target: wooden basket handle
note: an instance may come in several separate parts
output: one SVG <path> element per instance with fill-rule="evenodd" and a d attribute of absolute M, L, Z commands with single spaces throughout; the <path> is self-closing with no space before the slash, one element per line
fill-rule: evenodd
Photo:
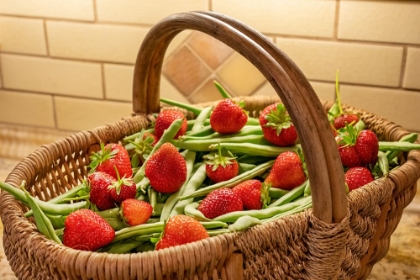
<path fill-rule="evenodd" d="M 172 39 L 183 30 L 190 29 L 205 33 L 224 43 L 248 59 L 266 78 L 276 91 L 289 113 L 296 128 L 302 147 L 311 184 L 314 216 L 327 223 L 338 223 L 347 215 L 347 200 L 345 190 L 343 169 L 337 147 L 325 111 L 316 94 L 306 78 L 296 65 L 272 43 L 257 31 L 227 16 L 210 12 L 190 12 L 171 15 L 154 26 L 145 38 L 139 50 L 135 66 L 133 84 L 133 109 L 135 114 L 148 114 L 158 112 L 160 108 L 160 98 L 159 91 L 161 71 L 165 52 Z"/>

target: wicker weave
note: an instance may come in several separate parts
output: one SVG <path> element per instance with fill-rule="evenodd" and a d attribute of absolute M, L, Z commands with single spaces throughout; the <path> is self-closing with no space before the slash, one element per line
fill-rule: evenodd
<path fill-rule="evenodd" d="M 242 233 L 224 234 L 189 244 L 151 252 L 121 255 L 80 251 L 56 244 L 39 233 L 34 224 L 22 215 L 27 210 L 9 194 L 2 192 L 0 199 L 0 208 L 4 229 L 4 248 L 12 269 L 19 279 L 241 279 L 363 279 L 368 276 L 373 265 L 386 255 L 389 245 L 390 237 L 398 224 L 403 210 L 413 199 L 416 189 L 415 184 L 420 175 L 420 153 L 414 150 L 401 156 L 402 165 L 387 176 L 345 196 L 343 182 L 332 184 L 343 177 L 343 171 L 335 149 L 328 150 L 329 145 L 335 145 L 325 113 L 330 104 L 321 104 L 307 81 L 295 65 L 254 31 L 231 19 L 214 13 L 189 13 L 170 17 L 153 29 L 140 50 L 135 72 L 133 105 L 136 115 L 92 130 L 79 132 L 48 145 L 42 146 L 17 165 L 5 181 L 18 187 L 24 179 L 31 194 L 45 200 L 51 199 L 79 184 L 86 175 L 90 151 L 97 150 L 100 142 L 115 142 L 150 125 L 150 113 L 160 111 L 158 85 L 163 54 L 154 50 L 165 49 L 166 44 L 181 30 L 189 27 L 203 31 L 228 43 L 257 66 L 272 84 L 296 121 L 300 139 L 308 139 L 300 136 L 314 133 L 313 144 L 302 143 L 306 159 L 320 160 L 325 163 L 315 167 L 315 161 L 308 161 L 309 172 L 320 169 L 320 174 L 309 173 L 313 192 L 313 209 L 250 229 Z M 395 141 L 409 133 L 396 124 L 364 111 L 345 106 L 346 110 L 360 114 L 368 127 L 376 132 L 381 140 Z M 252 116 L 257 116 L 264 107 L 278 101 L 278 97 L 257 96 L 238 98 L 245 100 L 246 108 Z M 162 41 L 153 41 L 155 34 L 163 31 Z M 307 148 L 312 144 L 317 147 L 313 152 Z M 253 40 L 255 50 L 246 44 Z M 271 53 L 271 60 L 265 60 L 266 53 Z M 318 114 L 315 122 L 307 119 Z M 174 32 L 166 34 L 165 26 Z M 242 42 L 246 49 L 238 47 Z M 229 42 L 228 37 L 232 37 L 233 43 Z"/>

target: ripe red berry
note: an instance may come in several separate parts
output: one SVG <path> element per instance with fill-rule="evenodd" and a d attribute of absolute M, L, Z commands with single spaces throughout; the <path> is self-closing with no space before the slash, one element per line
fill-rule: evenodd
<path fill-rule="evenodd" d="M 354 190 L 363 186 L 373 181 L 374 179 L 369 169 L 368 169 L 364 167 L 354 167 L 349 169 L 348 169 L 345 174 L 345 181 L 348 186 L 350 191 Z"/>
<path fill-rule="evenodd" d="M 264 186 L 266 185 L 260 182 L 261 181 L 254 179 L 250 179 L 252 180 L 247 180 L 239 184 L 232 188 L 232 191 L 238 195 L 241 199 L 243 203 L 244 209 L 249 210 L 262 209 L 263 205 L 267 202 L 268 194 L 268 189 Z"/>
<path fill-rule="evenodd" d="M 174 139 L 178 139 L 179 136 L 185 135 L 186 132 L 188 127 L 187 121 L 185 115 L 185 114 L 180 111 L 171 109 L 166 109 L 168 110 L 161 111 L 158 115 L 155 121 L 154 130 L 156 136 L 159 140 L 161 138 L 165 130 L 170 127 L 170 126 L 175 120 L 179 119 L 183 119 L 183 121 L 181 127 L 175 136 Z"/>
<path fill-rule="evenodd" d="M 200 210 L 206 218 L 212 219 L 221 215 L 235 211 L 239 211 L 243 210 L 243 204 L 241 198 L 229 188 L 220 188 L 222 189 L 217 189 L 209 193 L 201 202 L 198 208 L 199 212 Z"/>
<path fill-rule="evenodd" d="M 334 120 L 334 127 L 337 131 L 338 130 L 345 127 L 347 125 L 353 125 L 359 121 L 359 117 L 357 115 L 353 114 L 344 114 L 337 116 Z"/>
<path fill-rule="evenodd" d="M 104 146 L 101 142 L 101 150 L 96 153 L 92 154 L 90 166 L 91 172 L 96 171 L 101 171 L 109 174 L 116 178 L 119 176 L 128 178 L 132 177 L 132 170 L 130 158 L 128 152 L 125 147 L 121 145 L 116 143 L 111 143 Z"/>
<path fill-rule="evenodd" d="M 134 198 L 130 198 L 125 200 L 121 204 L 121 215 L 123 219 L 128 225 L 133 226 L 143 224 L 147 222 L 152 215 L 153 207 L 148 202 L 142 201 Z"/>
<path fill-rule="evenodd" d="M 210 117 L 210 124 L 213 130 L 221 134 L 230 134 L 238 132 L 244 127 L 248 120 L 248 116 L 246 112 L 240 105 L 236 104 L 233 100 L 229 99 L 223 99 L 217 104 L 212 113 Z"/>

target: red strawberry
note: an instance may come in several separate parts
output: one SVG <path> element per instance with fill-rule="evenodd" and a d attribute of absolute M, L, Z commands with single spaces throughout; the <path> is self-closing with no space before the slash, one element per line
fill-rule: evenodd
<path fill-rule="evenodd" d="M 120 203 L 129 198 L 133 198 L 135 197 L 137 192 L 136 187 L 136 185 L 132 179 L 133 178 L 124 178 L 120 179 L 120 178 L 110 186 L 108 188 L 111 196 L 115 202 Z"/>
<path fill-rule="evenodd" d="M 368 168 L 362 167 L 354 167 L 349 169 L 348 169 L 346 173 L 345 174 L 345 181 L 348 186 L 350 191 L 351 191 L 358 188 L 363 186 L 373 181 L 374 179 L 371 173 Z"/>
<path fill-rule="evenodd" d="M 304 171 L 303 164 L 299 156 L 296 152 L 287 151 L 280 154 L 276 159 L 273 166 L 264 182 L 272 187 L 286 190 L 290 190 L 302 184 L 306 180 L 306 176 Z"/>
<path fill-rule="evenodd" d="M 243 204 L 241 198 L 234 192 L 228 188 L 221 188 L 215 190 L 211 192 L 203 199 L 198 207 L 198 210 L 201 211 L 206 218 L 212 219 L 221 215 L 235 211 L 239 211 L 243 210 Z"/>
<path fill-rule="evenodd" d="M 107 173 L 111 175 L 115 178 L 118 178 L 116 173 L 118 170 L 119 176 L 129 178 L 133 176 L 131 165 L 130 158 L 128 153 L 124 146 L 115 143 L 111 143 L 104 146 L 101 142 L 101 150 L 94 154 L 90 157 L 92 161 L 90 165 L 91 172 L 97 171 L 101 171 Z"/>
<path fill-rule="evenodd" d="M 185 160 L 174 145 L 168 142 L 163 144 L 148 160 L 145 167 L 145 174 L 149 181 L 152 188 L 158 192 L 165 193 L 173 193 L 179 190 L 185 181 L 186 181 L 187 175 L 186 161 Z"/>
<path fill-rule="evenodd" d="M 158 250 L 170 247 L 189 243 L 201 240 L 209 237 L 208 233 L 201 223 L 191 217 L 184 215 L 180 214 L 172 217 L 168 220 L 165 226 L 162 238 L 156 245 L 156 250 Z"/>
<path fill-rule="evenodd" d="M 343 166 L 349 167 L 362 166 L 366 166 L 370 164 L 375 164 L 378 158 L 379 144 L 378 139 L 376 135 L 373 131 L 369 130 L 363 130 L 359 132 L 351 125 L 347 125 L 346 127 L 340 130 L 340 134 L 336 138 L 341 159 Z"/>
<path fill-rule="evenodd" d="M 297 133 L 295 128 L 286 109 L 283 104 L 279 103 L 275 103 L 264 108 L 260 115 L 259 120 L 265 139 L 271 143 L 278 146 L 290 146 L 295 144 L 297 140 Z"/>
<path fill-rule="evenodd" d="M 252 180 L 248 180 L 241 183 L 232 188 L 232 191 L 238 195 L 241 199 L 243 203 L 244 209 L 249 210 L 258 209 L 262 209 L 264 204 L 267 202 L 268 196 L 268 189 L 265 184 L 262 184 L 259 180 L 253 179 Z"/>
<path fill-rule="evenodd" d="M 370 130 L 362 130 L 358 135 L 355 146 L 362 164 L 366 165 L 370 164 L 374 164 L 376 163 L 378 158 L 379 144 L 378 138 L 374 132 Z"/>
<path fill-rule="evenodd" d="M 128 225 L 133 226 L 146 223 L 148 221 L 152 214 L 153 209 L 151 205 L 147 202 L 132 198 L 124 200 L 121 204 L 121 208 L 120 212 L 123 219 Z"/>
<path fill-rule="evenodd" d="M 109 244 L 115 238 L 115 232 L 105 219 L 93 211 L 88 209 L 80 209 L 68 215 L 65 221 L 65 226 L 63 234 L 63 244 L 74 249 L 90 251 L 95 251 Z"/>
<path fill-rule="evenodd" d="M 109 188 L 111 186 L 116 182 L 115 178 L 107 173 L 98 171 L 88 175 L 88 179 L 90 187 L 90 202 L 96 205 L 99 210 L 106 210 L 115 207 L 115 202 L 110 193 Z"/>
<path fill-rule="evenodd" d="M 210 124 L 212 129 L 217 132 L 221 134 L 230 134 L 238 132 L 244 127 L 247 122 L 248 118 L 247 112 L 243 108 L 243 101 L 239 105 L 230 99 L 222 99 L 216 106 L 213 110 L 210 119 Z"/>
<path fill-rule="evenodd" d="M 238 174 L 239 170 L 239 165 L 237 161 L 233 155 L 226 149 L 219 146 L 218 149 L 218 153 L 212 153 L 205 156 L 206 168 L 206 173 L 209 178 L 215 183 L 228 180 L 234 177 Z"/>
<path fill-rule="evenodd" d="M 357 115 L 353 114 L 344 114 L 337 116 L 334 120 L 334 127 L 337 131 L 338 130 L 345 127 L 347 124 L 352 125 L 353 125 L 359 121 L 359 117 Z"/>
<path fill-rule="evenodd" d="M 176 120 L 181 118 L 183 121 L 181 127 L 178 132 L 175 136 L 174 139 L 178 139 L 178 137 L 185 134 L 187 130 L 188 126 L 185 114 L 180 111 L 171 109 L 166 109 L 168 110 L 161 111 L 158 115 L 155 121 L 154 129 L 156 137 L 160 139 L 166 129 Z"/>
<path fill-rule="evenodd" d="M 158 140 L 156 136 L 157 135 L 155 135 L 149 132 L 145 132 L 143 129 L 138 137 L 136 137 L 134 141 L 129 141 L 129 142 L 134 148 L 130 150 L 131 159 L 131 163 L 133 167 L 141 166 L 144 162 L 145 158 L 150 154 L 153 148 L 156 144 Z"/>

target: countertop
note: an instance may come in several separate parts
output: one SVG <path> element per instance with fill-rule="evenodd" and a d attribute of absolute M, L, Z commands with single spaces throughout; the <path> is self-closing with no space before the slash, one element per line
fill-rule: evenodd
<path fill-rule="evenodd" d="M 400 222 L 396 230 L 391 237 L 391 244 L 387 255 L 379 262 L 374 267 L 368 279 L 371 280 L 383 280 L 420 279 L 420 184 L 417 185 L 417 194 L 412 203 L 405 209 Z M 50 143 L 57 139 L 61 138 L 65 135 L 48 135 L 48 131 L 36 131 L 20 133 L 14 132 L 10 133 L 0 127 L 0 180 L 4 181 L 10 172 L 21 159 L 9 157 L 12 155 L 19 155 L 23 158 L 29 153 L 44 143 Z M 5 280 L 17 280 L 10 268 L 3 250 L 2 242 L 0 242 L 0 279 Z M 20 135 L 18 139 L 11 139 L 9 134 Z M 0 221 L 0 240 L 2 240 L 3 228 Z M 28 144 L 28 139 L 35 139 Z"/>

